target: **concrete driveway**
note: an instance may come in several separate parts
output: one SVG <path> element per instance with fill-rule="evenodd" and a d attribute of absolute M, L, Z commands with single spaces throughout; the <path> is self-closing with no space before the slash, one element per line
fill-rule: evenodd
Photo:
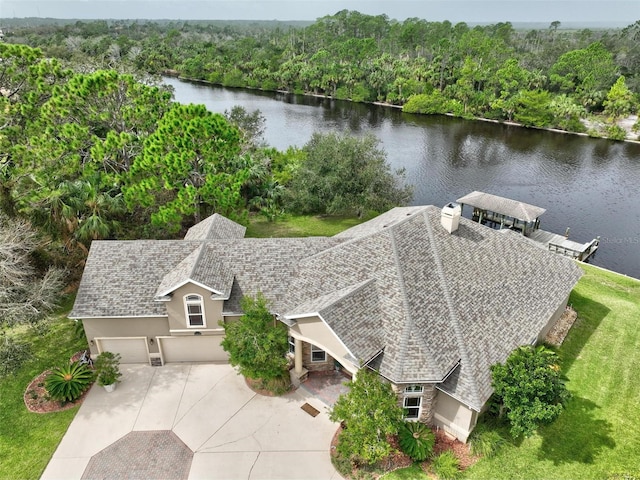
<path fill-rule="evenodd" d="M 190 463 L 185 459 L 184 479 L 341 479 L 330 462 L 330 440 L 338 427 L 328 419 L 326 406 L 301 388 L 283 397 L 265 397 L 252 392 L 231 366 L 219 364 L 172 364 L 159 367 L 140 365 L 122 365 L 123 379 L 114 392 L 106 393 L 102 387 L 94 385 L 59 445 L 41 478 L 46 480 L 91 478 L 101 462 L 107 465 L 113 462 L 113 470 L 101 471 L 102 478 L 145 478 L 144 466 L 159 462 L 171 448 L 183 449 L 192 459 Z M 321 412 L 314 418 L 300 408 L 306 402 Z M 145 450 L 157 444 L 161 452 L 154 457 Z M 152 433 L 167 432 L 163 440 L 152 441 Z M 130 473 L 124 475 L 115 468 L 118 463 Z M 168 439 L 169 444 L 173 441 L 178 444 L 168 447 L 163 442 Z M 167 478 L 171 472 L 165 472 L 157 478 Z M 133 432 L 150 432 L 130 435 Z"/>

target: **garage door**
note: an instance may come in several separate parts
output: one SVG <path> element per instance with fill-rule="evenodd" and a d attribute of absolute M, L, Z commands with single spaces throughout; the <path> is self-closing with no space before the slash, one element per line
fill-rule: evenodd
<path fill-rule="evenodd" d="M 214 362 L 228 361 L 228 355 L 223 349 L 220 343 L 224 336 L 219 335 L 186 336 L 166 337 L 159 337 L 160 348 L 164 363 L 185 362 Z"/>
<path fill-rule="evenodd" d="M 146 337 L 134 337 L 124 338 L 105 337 L 101 338 L 96 338 L 97 347 L 99 352 L 108 351 L 115 353 L 121 354 L 121 363 L 149 363 L 149 358 Z"/>

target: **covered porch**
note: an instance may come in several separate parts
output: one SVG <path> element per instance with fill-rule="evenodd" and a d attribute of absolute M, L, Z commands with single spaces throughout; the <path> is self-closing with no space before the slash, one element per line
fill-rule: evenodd
<path fill-rule="evenodd" d="M 341 361 L 337 359 L 338 355 L 325 345 L 317 345 L 297 336 L 289 335 L 289 356 L 293 362 L 290 371 L 292 382 L 295 386 L 301 387 L 331 407 L 341 394 L 348 392 L 348 388 L 343 384 L 350 380 L 357 370 L 349 361 Z"/>

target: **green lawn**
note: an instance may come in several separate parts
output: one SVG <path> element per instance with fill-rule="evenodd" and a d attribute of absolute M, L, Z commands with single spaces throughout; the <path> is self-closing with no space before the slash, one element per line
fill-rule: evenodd
<path fill-rule="evenodd" d="M 368 217 L 360 219 L 350 216 L 304 216 L 286 215 L 274 222 L 270 222 L 262 217 L 253 217 L 247 229 L 246 236 L 259 238 L 272 237 L 296 237 L 319 236 L 332 236 L 346 229 L 359 224 L 371 218 L 372 217 Z"/>
<path fill-rule="evenodd" d="M 523 441 L 519 445 L 509 444 L 502 448 L 496 457 L 480 461 L 466 472 L 463 478 L 484 479 L 579 479 L 640 478 L 640 330 L 640 281 L 609 273 L 588 265 L 583 267 L 585 274 L 571 295 L 570 302 L 578 313 L 578 318 L 560 350 L 564 370 L 569 380 L 567 384 L 573 396 L 566 409 L 552 425 L 540 429 L 536 435 Z M 631 475 L 627 477 L 613 477 L 624 473 Z"/>
<path fill-rule="evenodd" d="M 415 464 L 408 467 L 399 469 L 384 475 L 381 478 L 381 480 L 414 480 L 429 479 L 429 478 L 419 465 Z"/>
<path fill-rule="evenodd" d="M 53 319 L 49 331 L 44 334 L 35 333 L 32 329 L 24 327 L 19 328 L 19 337 L 32 343 L 32 358 L 13 376 L 0 379 L 0 479 L 35 479 L 39 478 L 77 411 L 77 408 L 58 413 L 42 414 L 30 413 L 26 408 L 23 401 L 24 391 L 33 378 L 46 369 L 66 362 L 72 354 L 83 348 L 83 343 L 73 337 L 73 322 L 65 318 L 71 303 L 67 303 L 61 310 L 66 314 L 60 314 Z"/>

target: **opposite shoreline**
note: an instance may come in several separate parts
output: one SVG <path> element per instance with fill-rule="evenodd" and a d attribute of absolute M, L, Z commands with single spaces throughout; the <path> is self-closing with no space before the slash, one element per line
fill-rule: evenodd
<path fill-rule="evenodd" d="M 181 76 L 179 72 L 171 71 L 165 71 L 161 75 L 184 81 L 217 87 L 259 91 L 259 92 L 276 93 L 291 95 L 297 95 L 330 100 L 336 100 L 397 109 L 402 110 L 403 106 L 378 101 L 372 102 L 354 102 L 349 99 L 338 99 L 331 96 L 311 93 L 297 93 L 285 90 L 266 90 L 261 88 L 251 87 L 230 87 L 205 80 Z M 573 135 L 589 138 L 619 142 L 625 142 L 635 144 L 640 144 L 640 138 L 636 140 L 626 138 L 622 140 L 617 140 L 605 137 L 592 136 L 586 133 L 569 131 L 555 128 L 545 127 L 525 126 L 519 123 L 511 121 L 504 121 L 480 117 L 474 117 L 468 118 L 457 116 L 451 113 L 439 114 L 445 116 L 462 120 L 479 121 L 496 124 L 555 133 Z M 412 115 L 429 115 L 417 113 L 412 113 Z"/>

